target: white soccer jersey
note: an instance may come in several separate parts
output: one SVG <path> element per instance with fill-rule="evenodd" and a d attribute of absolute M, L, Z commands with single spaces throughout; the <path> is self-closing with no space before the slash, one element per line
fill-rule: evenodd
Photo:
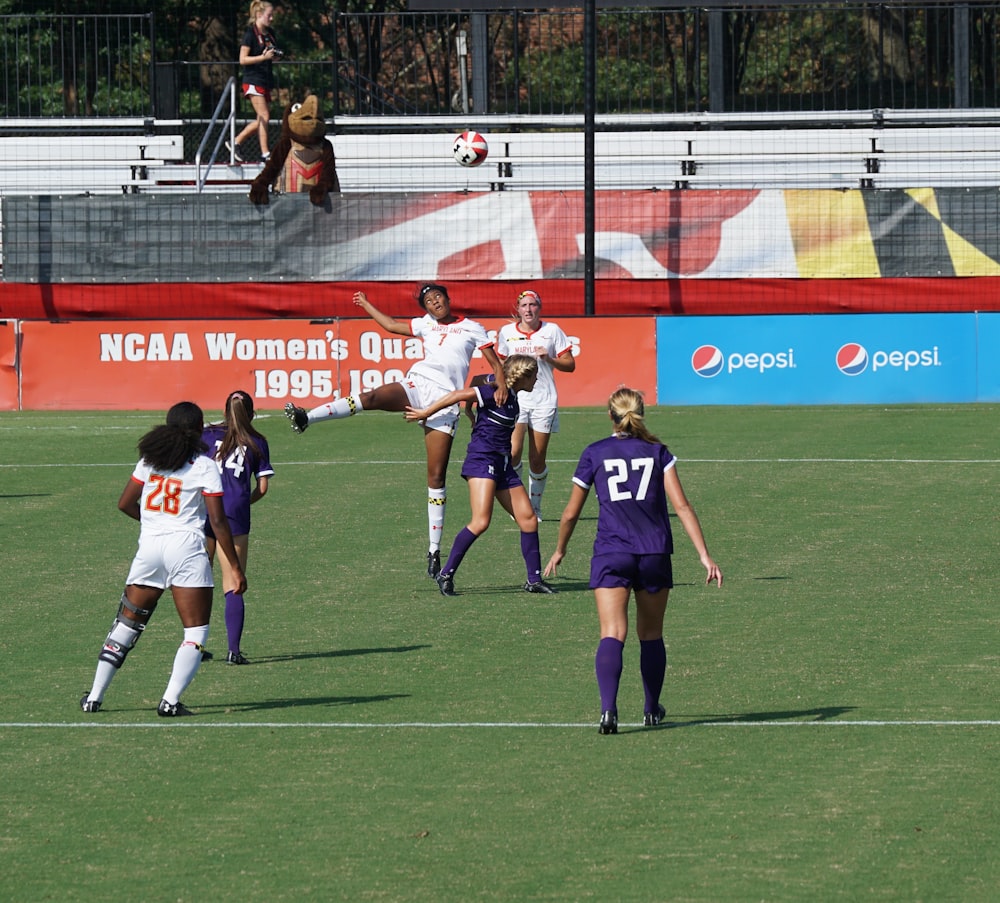
<path fill-rule="evenodd" d="M 177 471 L 168 473 L 155 473 L 145 460 L 140 460 L 133 471 L 132 479 L 143 485 L 140 501 L 141 530 L 143 534 L 160 535 L 189 532 L 203 536 L 206 517 L 205 495 L 222 496 L 223 492 L 219 470 L 213 459 L 199 455 Z"/>
<path fill-rule="evenodd" d="M 484 327 L 477 322 L 463 317 L 455 322 L 446 325 L 439 323 L 431 314 L 412 319 L 410 323 L 411 334 L 423 340 L 424 358 L 410 367 L 410 372 L 420 375 L 441 387 L 446 392 L 463 388 L 468 377 L 473 353 L 493 345 Z"/>
<path fill-rule="evenodd" d="M 571 348 L 571 343 L 562 329 L 553 322 L 543 321 L 535 332 L 525 332 L 519 323 L 505 324 L 497 333 L 497 353 L 502 359 L 519 353 L 538 358 L 538 376 L 534 389 L 530 392 L 518 392 L 519 405 L 525 410 L 541 407 L 556 407 L 558 402 L 552 364 L 542 358 L 547 355 L 556 358 Z"/>

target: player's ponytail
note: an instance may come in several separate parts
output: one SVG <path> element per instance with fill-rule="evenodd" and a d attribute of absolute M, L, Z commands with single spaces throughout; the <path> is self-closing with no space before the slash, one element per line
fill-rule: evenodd
<path fill-rule="evenodd" d="M 225 405 L 225 433 L 216 456 L 217 460 L 225 462 L 236 449 L 241 447 L 251 450 L 260 456 L 260 448 L 256 440 L 264 437 L 252 426 L 254 411 L 252 395 L 244 391 L 236 390 L 227 397 Z"/>
<path fill-rule="evenodd" d="M 649 432 L 644 420 L 644 404 L 642 396 L 638 391 L 625 387 L 621 387 L 613 393 L 609 399 L 609 413 L 614 424 L 616 433 L 632 436 L 652 444 L 662 444 L 660 440 Z"/>

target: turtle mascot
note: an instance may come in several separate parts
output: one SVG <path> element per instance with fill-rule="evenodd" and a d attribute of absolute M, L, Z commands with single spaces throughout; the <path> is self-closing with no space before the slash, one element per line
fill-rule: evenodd
<path fill-rule="evenodd" d="M 290 105 L 284 113 L 281 136 L 260 174 L 253 180 L 249 196 L 252 203 L 263 206 L 269 204 L 269 187 L 277 193 L 309 192 L 311 204 L 322 206 L 328 193 L 340 191 L 332 143 L 325 137 L 326 124 L 320 113 L 318 97 L 309 94 L 303 102 Z"/>

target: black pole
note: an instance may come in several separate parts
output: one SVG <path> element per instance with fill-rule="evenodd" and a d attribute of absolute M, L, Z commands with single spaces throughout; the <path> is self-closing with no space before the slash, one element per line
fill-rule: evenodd
<path fill-rule="evenodd" d="M 584 137 L 585 141 L 584 230 L 584 311 L 586 316 L 594 316 L 595 309 L 595 160 L 596 54 L 596 0 L 585 0 L 584 13 Z"/>

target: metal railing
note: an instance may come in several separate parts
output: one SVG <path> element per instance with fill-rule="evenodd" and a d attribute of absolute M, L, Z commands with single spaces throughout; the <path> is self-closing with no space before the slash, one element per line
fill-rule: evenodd
<path fill-rule="evenodd" d="M 0 15 L 0 118 L 53 117 L 149 117 L 153 115 L 153 96 L 155 49 L 154 13 L 123 15 L 65 15 L 40 13 L 33 15 Z"/>
<path fill-rule="evenodd" d="M 230 149 L 229 164 L 236 163 L 233 153 L 235 146 L 236 88 L 238 80 L 230 78 L 225 86 L 195 154 L 195 165 L 197 193 L 202 193 L 212 167 L 215 163 L 224 141 L 228 138 Z M 217 128 L 218 133 L 203 172 L 202 167 L 203 156 Z M 225 120 L 221 118 L 228 104 L 228 110 Z"/>

